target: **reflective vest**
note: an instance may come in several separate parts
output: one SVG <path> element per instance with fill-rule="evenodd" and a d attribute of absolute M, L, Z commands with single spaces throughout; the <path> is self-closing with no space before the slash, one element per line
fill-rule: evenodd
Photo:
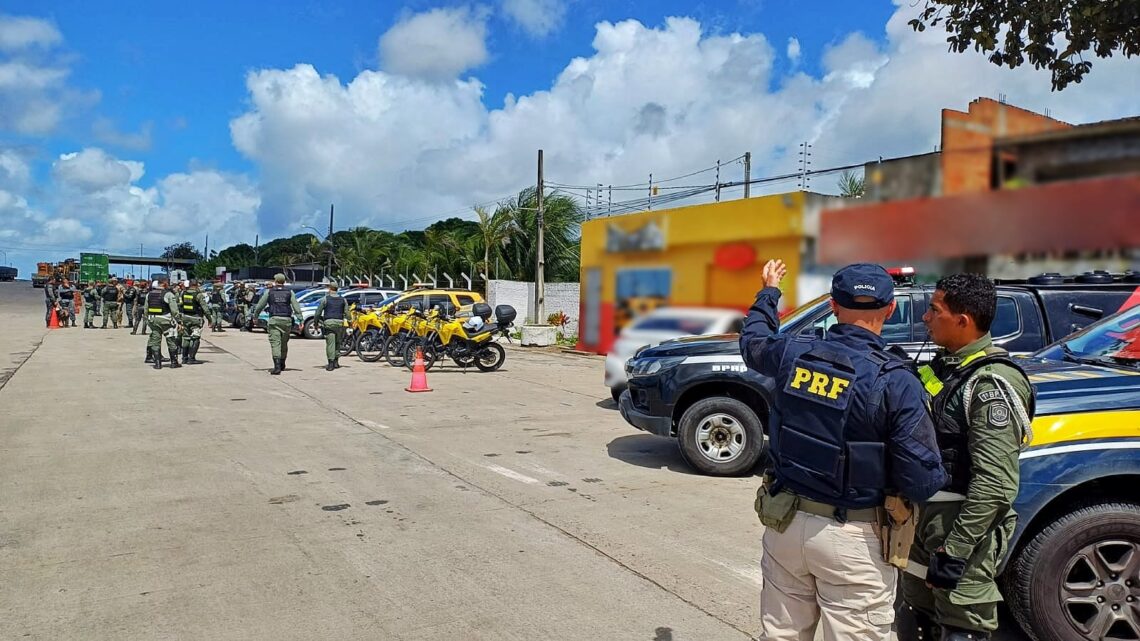
<path fill-rule="evenodd" d="M 169 315 L 170 311 L 167 306 L 164 300 L 166 291 L 161 289 L 154 289 L 149 292 L 146 297 L 147 313 L 150 315 Z"/>
<path fill-rule="evenodd" d="M 331 320 L 343 320 L 345 316 L 346 300 L 338 295 L 328 295 L 325 300 L 325 307 L 322 315 L 324 319 Z"/>
<path fill-rule="evenodd" d="M 939 378 L 932 367 L 928 365 L 919 368 L 919 374 L 925 388 L 931 396 L 931 415 L 935 426 L 937 443 L 948 479 L 943 489 L 949 492 L 965 494 L 971 479 L 971 457 L 968 446 L 968 425 L 954 419 L 948 412 L 948 404 L 980 369 L 988 365 L 999 364 L 1006 365 L 1024 374 L 1020 366 L 1012 361 L 1005 350 L 991 346 L 965 357 L 952 369 Z M 1033 399 L 1030 400 L 1029 416 L 1033 414 Z"/>
<path fill-rule="evenodd" d="M 183 292 L 182 297 L 182 303 L 181 307 L 184 315 L 199 316 L 204 315 L 204 311 L 201 306 L 198 300 L 199 290 L 195 289 L 190 289 Z"/>
<path fill-rule="evenodd" d="M 291 317 L 293 314 L 291 303 L 292 292 L 282 287 L 278 288 L 274 288 L 269 291 L 268 308 L 270 316 L 279 317 Z"/>
<path fill-rule="evenodd" d="M 845 508 L 860 509 L 882 505 L 887 482 L 887 446 L 889 427 L 883 402 L 886 385 L 885 373 L 890 370 L 910 368 L 910 363 L 883 350 L 858 351 L 838 342 L 803 336 L 790 340 L 779 367 L 776 395 L 770 428 L 770 442 L 777 480 L 775 491 L 785 488 L 807 498 L 836 506 L 838 519 L 846 520 L 839 512 Z M 857 418 L 851 415 L 857 408 Z"/>

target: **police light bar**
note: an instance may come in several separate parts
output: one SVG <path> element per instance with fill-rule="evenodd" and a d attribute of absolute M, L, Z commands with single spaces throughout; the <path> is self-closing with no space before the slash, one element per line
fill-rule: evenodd
<path fill-rule="evenodd" d="M 886 270 L 889 275 L 893 277 L 913 277 L 916 273 L 914 268 L 909 266 L 902 267 L 889 268 Z"/>

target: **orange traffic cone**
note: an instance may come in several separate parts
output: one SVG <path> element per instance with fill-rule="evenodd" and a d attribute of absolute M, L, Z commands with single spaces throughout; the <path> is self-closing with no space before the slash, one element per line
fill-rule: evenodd
<path fill-rule="evenodd" d="M 426 371 L 422 351 L 423 350 L 417 349 L 416 356 L 414 363 L 412 380 L 410 386 L 406 388 L 406 392 L 429 392 L 433 391 L 428 385 L 426 375 Z"/>
<path fill-rule="evenodd" d="M 51 329 L 61 328 L 60 327 L 57 310 L 53 308 L 51 314 L 48 327 Z"/>

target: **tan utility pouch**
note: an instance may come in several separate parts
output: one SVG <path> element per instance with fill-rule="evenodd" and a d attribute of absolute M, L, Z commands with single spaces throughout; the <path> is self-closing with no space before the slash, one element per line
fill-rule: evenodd
<path fill-rule="evenodd" d="M 769 492 L 769 483 L 766 479 L 758 490 L 754 508 L 762 524 L 766 527 L 780 533 L 786 531 L 794 517 L 799 503 L 799 497 L 787 491 L 780 492 L 773 496 Z"/>
<path fill-rule="evenodd" d="M 918 518 L 918 510 L 905 499 L 897 496 L 887 496 L 883 507 L 877 510 L 878 517 L 875 530 L 880 540 L 883 560 L 893 566 L 905 570 L 908 564 L 909 553 L 914 541 Z"/>

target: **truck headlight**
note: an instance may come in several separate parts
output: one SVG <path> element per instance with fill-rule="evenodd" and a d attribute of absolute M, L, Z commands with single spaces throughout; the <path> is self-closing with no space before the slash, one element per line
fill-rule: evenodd
<path fill-rule="evenodd" d="M 655 374 L 659 372 L 676 366 L 685 360 L 685 356 L 678 356 L 674 357 L 666 357 L 635 359 L 631 359 L 627 366 L 627 374 L 632 377 L 637 376 L 645 376 Z"/>

